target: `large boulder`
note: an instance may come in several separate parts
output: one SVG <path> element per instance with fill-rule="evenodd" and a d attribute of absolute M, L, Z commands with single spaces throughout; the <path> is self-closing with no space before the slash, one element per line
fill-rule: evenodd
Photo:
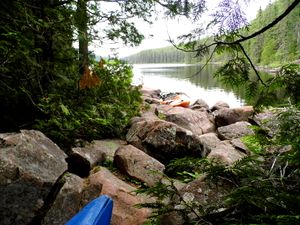
<path fill-rule="evenodd" d="M 229 165 L 229 166 L 233 164 L 237 161 L 241 159 L 246 156 L 246 154 L 236 149 L 231 145 L 229 141 L 222 141 L 222 142 L 218 144 L 215 148 L 212 148 L 210 152 L 207 157 L 207 158 L 218 162 L 224 165 Z"/>
<path fill-rule="evenodd" d="M 127 142 L 138 148 L 142 150 L 151 156 L 157 159 L 162 162 L 168 162 L 172 159 L 185 156 L 192 155 L 201 156 L 205 156 L 205 154 L 202 150 L 202 146 L 198 136 L 193 134 L 192 132 L 188 130 L 178 126 L 173 123 L 157 119 L 158 120 L 142 121 L 133 124 L 129 130 L 126 137 Z"/>
<path fill-rule="evenodd" d="M 57 225 L 64 224 L 72 218 L 76 214 L 86 205 L 91 201 L 101 195 L 102 185 L 101 183 L 90 183 L 88 179 L 83 179 L 73 174 L 66 173 L 60 181 L 64 183 L 62 187 L 59 191 L 53 203 L 42 221 L 42 225 Z"/>
<path fill-rule="evenodd" d="M 158 117 L 170 122 L 172 122 L 178 125 L 179 126 L 189 130 L 193 132 L 193 134 L 198 135 L 215 131 L 215 126 L 213 122 L 213 120 L 207 112 L 197 111 L 192 110 L 192 109 L 180 107 L 174 107 L 167 105 L 161 105 L 157 107 L 157 113 Z"/>
<path fill-rule="evenodd" d="M 46 198 L 49 194 L 52 187 L 60 176 L 67 170 L 67 163 L 65 162 L 66 154 L 55 144 L 43 134 L 41 132 L 32 130 L 22 130 L 21 133 L 7 134 L 0 134 L 1 143 L 0 158 L 0 225 L 16 224 L 20 225 L 30 223 L 42 207 Z"/>
<path fill-rule="evenodd" d="M 140 225 L 144 223 L 151 214 L 151 210 L 149 209 L 136 207 L 136 205 L 148 202 L 153 201 L 147 197 L 140 195 L 135 194 L 135 188 L 121 180 L 104 167 L 101 167 L 96 170 L 94 174 L 90 175 L 90 176 L 87 182 L 89 185 L 93 185 L 102 184 L 102 189 L 101 194 L 105 194 L 112 198 L 114 206 L 113 207 L 113 213 L 112 218 L 111 225 Z"/>
<path fill-rule="evenodd" d="M 228 125 L 241 121 L 248 121 L 249 117 L 253 115 L 254 111 L 252 106 L 242 106 L 244 107 L 234 108 L 222 108 L 215 111 L 213 113 L 215 119 L 215 123 L 217 127 L 225 126 Z"/>
<path fill-rule="evenodd" d="M 146 183 L 147 185 L 152 186 L 161 181 L 165 167 L 162 163 L 148 155 L 147 154 L 131 145 L 126 145 L 128 146 L 121 147 L 116 151 L 114 159 L 114 163 L 119 170 L 124 173 L 132 177 L 142 181 Z"/>
<path fill-rule="evenodd" d="M 236 122 L 236 123 L 221 127 L 220 126 L 217 130 L 218 135 L 221 140 L 230 140 L 243 137 L 243 136 L 252 135 L 254 134 L 254 131 L 249 127 L 251 124 L 247 122 L 243 121 L 239 122 Z"/>

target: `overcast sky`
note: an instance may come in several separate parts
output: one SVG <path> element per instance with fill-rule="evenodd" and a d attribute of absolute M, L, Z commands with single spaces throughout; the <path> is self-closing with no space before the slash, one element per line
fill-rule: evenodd
<path fill-rule="evenodd" d="M 156 21 L 152 25 L 136 20 L 135 22 L 139 31 L 145 36 L 145 38 L 140 46 L 128 48 L 120 44 L 116 46 L 110 45 L 100 46 L 96 44 L 90 48 L 98 55 L 104 56 L 111 55 L 117 52 L 120 57 L 124 57 L 138 52 L 147 49 L 158 48 L 168 46 L 170 46 L 169 40 L 169 36 L 173 39 L 180 35 L 187 33 L 195 27 L 195 24 L 193 24 L 187 19 L 183 17 L 181 17 L 172 20 L 168 20 L 161 18 Z M 259 8 L 263 9 L 273 0 L 251 0 L 249 4 L 246 7 L 246 12 L 248 20 L 254 19 L 256 15 Z M 210 9 L 216 7 L 219 0 L 209 0 L 207 4 Z M 113 47 L 117 48 L 114 50 L 112 50 Z"/>

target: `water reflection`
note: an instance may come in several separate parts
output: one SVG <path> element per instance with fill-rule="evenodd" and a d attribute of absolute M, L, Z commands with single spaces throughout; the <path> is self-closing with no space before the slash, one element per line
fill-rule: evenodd
<path fill-rule="evenodd" d="M 216 102 L 221 100 L 227 102 L 232 107 L 237 107 L 245 104 L 245 100 L 233 91 L 226 88 L 218 81 L 212 77 L 216 69 L 215 66 L 211 65 L 207 67 L 199 73 L 201 66 L 199 65 L 171 64 L 140 64 L 138 65 L 134 65 L 134 84 L 142 84 L 146 87 L 162 90 L 164 92 L 183 92 L 190 96 L 192 101 L 194 101 L 200 98 L 204 100 L 211 106 L 215 104 Z"/>

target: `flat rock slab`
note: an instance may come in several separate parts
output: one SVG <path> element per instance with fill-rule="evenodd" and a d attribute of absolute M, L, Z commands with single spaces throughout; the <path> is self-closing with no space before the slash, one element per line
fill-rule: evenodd
<path fill-rule="evenodd" d="M 150 186 L 154 186 L 156 183 L 160 182 L 163 176 L 163 172 L 165 168 L 165 166 L 157 160 L 148 155 L 147 154 L 131 145 L 127 145 L 119 148 L 116 152 L 114 159 L 114 163 L 119 170 L 124 173 L 145 183 Z"/>
<path fill-rule="evenodd" d="M 254 135 L 254 131 L 249 127 L 251 124 L 247 122 L 243 121 L 239 122 L 236 122 L 236 123 L 221 127 L 220 126 L 217 130 L 218 135 L 221 140 L 230 140 L 243 137 L 249 135 Z"/>
<path fill-rule="evenodd" d="M 200 135 L 205 133 L 214 132 L 215 130 L 215 126 L 213 122 L 213 118 L 206 112 L 199 111 L 195 111 L 191 109 L 187 108 L 179 107 L 174 107 L 166 105 L 159 105 L 161 106 L 157 106 L 157 113 L 158 117 L 162 119 L 167 121 L 172 122 L 179 126 L 189 130 L 195 134 L 196 135 Z"/>
<path fill-rule="evenodd" d="M 151 215 L 151 210 L 144 208 L 137 208 L 135 205 L 148 202 L 153 202 L 154 201 L 143 195 L 138 195 L 134 192 L 136 189 L 118 178 L 108 170 L 103 167 L 99 167 L 98 171 L 91 175 L 87 181 L 91 185 L 102 184 L 102 189 L 101 194 L 107 195 L 113 199 L 113 213 L 112 218 L 111 225 L 141 225 L 146 222 L 147 218 Z"/>
<path fill-rule="evenodd" d="M 9 134 L 0 134 L 0 138 L 2 143 L 0 151 L 0 225 L 16 224 L 20 225 L 29 223 L 36 215 L 38 211 L 44 204 L 44 200 L 49 193 L 56 180 L 67 170 L 67 164 L 64 159 L 68 156 L 62 150 L 42 133 L 34 130 L 22 130 L 21 133 Z"/>
<path fill-rule="evenodd" d="M 222 141 L 221 143 L 216 146 L 216 147 L 211 149 L 211 151 L 207 157 L 207 158 L 218 162 L 224 165 L 229 165 L 229 166 L 233 164 L 237 161 L 241 159 L 246 156 L 246 154 L 234 148 L 229 142 L 230 141 Z"/>
<path fill-rule="evenodd" d="M 249 117 L 253 115 L 254 111 L 252 106 L 242 106 L 244 107 L 234 108 L 221 108 L 213 112 L 214 117 L 216 126 L 219 127 L 228 125 L 241 121 L 248 121 Z"/>

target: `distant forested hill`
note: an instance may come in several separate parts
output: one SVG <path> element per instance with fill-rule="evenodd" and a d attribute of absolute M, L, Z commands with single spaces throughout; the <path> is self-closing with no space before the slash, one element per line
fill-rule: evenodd
<path fill-rule="evenodd" d="M 300 59 L 300 7 L 298 7 L 290 13 L 286 18 L 267 32 L 261 35 L 256 38 L 243 43 L 244 46 L 254 63 L 261 65 L 278 65 Z M 172 46 L 164 48 L 145 50 L 124 59 L 130 63 L 190 63 L 201 62 L 201 58 L 195 58 L 193 54 L 180 51 Z M 285 10 L 288 5 L 293 1 L 291 0 L 278 0 L 267 6 L 265 10 L 259 10 L 257 18 L 252 21 L 248 33 L 252 33 L 258 30 L 270 22 Z M 213 59 L 213 61 L 223 61 L 227 58 L 226 55 L 216 55 Z"/>
<path fill-rule="evenodd" d="M 171 46 L 169 47 L 161 48 L 145 50 L 138 53 L 125 58 L 125 60 L 131 63 L 180 63 L 187 62 L 188 64 L 188 54 L 182 51 L 178 50 L 175 47 Z"/>

